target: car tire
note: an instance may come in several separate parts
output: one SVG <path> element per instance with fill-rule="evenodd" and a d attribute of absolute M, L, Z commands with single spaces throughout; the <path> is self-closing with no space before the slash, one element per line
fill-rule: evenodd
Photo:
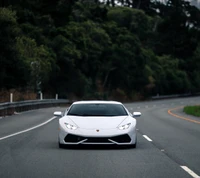
<path fill-rule="evenodd" d="M 60 143 L 59 141 L 58 144 L 59 148 L 65 148 L 65 145 Z"/>
<path fill-rule="evenodd" d="M 138 143 L 136 143 L 132 145 L 131 144 L 132 148 L 136 148 L 137 144 Z"/>
<path fill-rule="evenodd" d="M 130 145 L 130 148 L 136 148 L 137 144 L 137 137 L 136 140 L 135 144 Z"/>

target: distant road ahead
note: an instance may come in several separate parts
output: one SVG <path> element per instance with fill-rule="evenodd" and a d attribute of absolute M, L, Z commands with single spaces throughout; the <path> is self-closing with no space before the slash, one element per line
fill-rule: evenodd
<path fill-rule="evenodd" d="M 30 111 L 16 115 L 4 118 L 0 118 L 0 178 L 60 178 L 146 178 L 185 178 L 198 177 L 200 174 L 200 124 L 184 119 L 185 118 L 192 120 L 200 121 L 200 118 L 185 115 L 182 111 L 181 106 L 200 104 L 200 97 L 190 97 L 192 98 L 174 99 L 145 102 L 138 102 L 125 104 L 130 111 L 142 111 L 142 116 L 137 118 L 138 124 L 138 144 L 136 149 L 132 149 L 111 147 L 85 147 L 65 149 L 59 149 L 57 144 L 58 130 L 58 119 L 53 119 L 53 112 L 56 110 L 63 110 L 66 108 L 53 108 Z M 50 120 L 50 122 L 42 126 L 40 124 Z M 174 115 L 170 115 L 169 109 Z M 39 128 L 32 128 L 37 125 Z M 10 135 L 15 133 L 19 135 Z M 174 116 L 182 116 L 180 118 Z M 34 130 L 26 130 L 31 128 Z M 176 110 L 170 110 L 176 108 Z"/>

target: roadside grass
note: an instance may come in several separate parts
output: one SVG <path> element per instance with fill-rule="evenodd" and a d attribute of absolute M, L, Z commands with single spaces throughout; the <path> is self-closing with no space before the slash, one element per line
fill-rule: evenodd
<path fill-rule="evenodd" d="M 186 114 L 193 115 L 199 117 L 200 117 L 200 106 L 185 106 L 183 110 Z"/>

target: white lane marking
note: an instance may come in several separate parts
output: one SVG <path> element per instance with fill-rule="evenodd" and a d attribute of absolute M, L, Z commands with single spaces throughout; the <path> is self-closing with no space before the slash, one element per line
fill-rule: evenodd
<path fill-rule="evenodd" d="M 14 136 L 27 132 L 35 129 L 47 124 L 48 123 L 55 119 L 57 117 L 52 117 L 52 118 L 40 124 L 33 127 L 29 128 L 28 129 L 17 132 L 3 137 L 0 137 L 0 141 Z"/>
<path fill-rule="evenodd" d="M 152 142 L 152 141 L 147 135 L 143 135 L 143 137 L 147 139 L 148 141 Z"/>
<path fill-rule="evenodd" d="M 200 178 L 200 176 L 195 173 L 190 169 L 186 166 L 179 166 L 183 169 L 194 178 Z"/>

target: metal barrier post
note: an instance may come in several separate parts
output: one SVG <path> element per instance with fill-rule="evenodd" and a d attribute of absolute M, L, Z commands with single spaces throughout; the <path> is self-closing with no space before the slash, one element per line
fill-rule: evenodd
<path fill-rule="evenodd" d="M 41 91 L 40 96 L 40 100 L 43 100 L 43 95 Z"/>
<path fill-rule="evenodd" d="M 14 102 L 13 101 L 13 93 L 10 93 L 10 103 Z"/>

